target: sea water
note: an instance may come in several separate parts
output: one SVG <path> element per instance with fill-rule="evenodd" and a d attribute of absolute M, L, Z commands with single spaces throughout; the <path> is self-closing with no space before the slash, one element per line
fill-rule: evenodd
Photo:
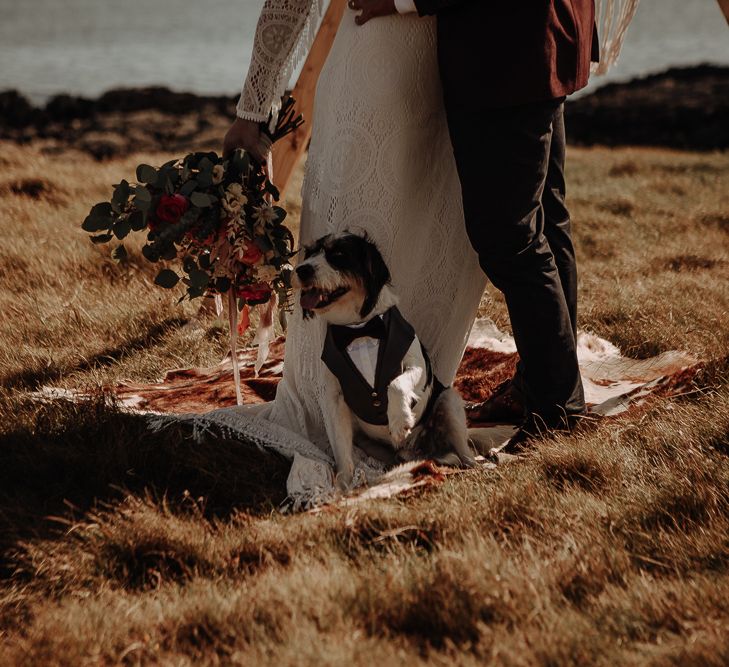
<path fill-rule="evenodd" d="M 0 0 L 0 89 L 17 88 L 37 104 L 54 94 L 66 93 L 95 96 L 111 88 L 162 85 L 177 90 L 206 94 L 237 94 L 247 71 L 256 23 L 263 0 Z M 715 0 L 641 0 L 636 17 L 630 28 L 620 62 L 608 76 L 594 79 L 591 88 L 607 80 L 625 79 L 674 66 L 710 62 L 729 65 L 729 29 Z"/>

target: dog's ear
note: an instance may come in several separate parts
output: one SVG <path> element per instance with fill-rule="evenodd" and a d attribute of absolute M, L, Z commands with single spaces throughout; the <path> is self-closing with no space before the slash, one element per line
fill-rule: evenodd
<path fill-rule="evenodd" d="M 390 272 L 380 252 L 375 244 L 365 236 L 363 271 L 362 282 L 366 295 L 359 315 L 364 318 L 373 310 L 377 303 L 380 294 L 384 286 L 390 282 Z"/>

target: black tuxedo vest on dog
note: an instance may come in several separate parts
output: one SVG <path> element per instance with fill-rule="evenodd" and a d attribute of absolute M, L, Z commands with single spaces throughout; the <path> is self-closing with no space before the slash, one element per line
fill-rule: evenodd
<path fill-rule="evenodd" d="M 329 325 L 321 358 L 330 370 L 339 380 L 345 401 L 351 410 L 364 422 L 375 425 L 388 425 L 387 411 L 388 405 L 387 390 L 390 383 L 403 372 L 403 359 L 415 338 L 414 329 L 403 317 L 397 307 L 393 306 L 382 315 L 383 333 L 377 336 L 380 340 L 375 375 L 375 387 L 370 386 L 352 360 L 346 349 L 357 330 L 347 326 Z M 433 380 L 429 358 L 423 348 L 428 374 L 426 388 Z M 373 335 L 364 330 L 360 335 Z"/>

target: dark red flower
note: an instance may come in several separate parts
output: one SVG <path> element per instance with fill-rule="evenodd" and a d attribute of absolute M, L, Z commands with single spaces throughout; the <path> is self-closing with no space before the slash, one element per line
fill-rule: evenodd
<path fill-rule="evenodd" d="M 272 289 L 268 283 L 260 282 L 250 285 L 242 285 L 237 288 L 236 294 L 238 298 L 245 299 L 248 304 L 261 304 L 266 303 L 271 299 Z"/>
<path fill-rule="evenodd" d="M 175 194 L 171 195 L 163 195 L 160 200 L 155 212 L 155 218 L 157 223 L 162 222 L 173 224 L 178 222 L 182 216 L 190 208 L 190 203 L 186 197 L 180 194 Z"/>
<path fill-rule="evenodd" d="M 262 258 L 263 254 L 256 244 L 252 242 L 246 244 L 245 248 L 245 252 L 241 254 L 239 252 L 239 261 L 244 264 L 250 266 L 254 265 Z"/>

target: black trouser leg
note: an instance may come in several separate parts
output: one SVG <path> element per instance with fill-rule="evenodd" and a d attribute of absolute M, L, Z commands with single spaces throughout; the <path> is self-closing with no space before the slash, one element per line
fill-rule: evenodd
<path fill-rule="evenodd" d="M 577 322 L 577 271 L 574 248 L 572 240 L 570 216 L 565 204 L 566 189 L 564 168 L 566 146 L 564 116 L 564 108 L 561 104 L 553 119 L 551 146 L 545 186 L 542 198 L 545 225 L 544 232 L 554 257 L 571 320 L 573 333 L 576 338 Z"/>
<path fill-rule="evenodd" d="M 449 125 L 462 188 L 466 225 L 471 242 L 478 253 L 481 266 L 493 284 L 504 293 L 523 370 L 522 384 L 528 412 L 538 415 L 547 425 L 555 424 L 566 415 L 584 412 L 584 398 L 577 360 L 573 317 L 563 287 L 556 257 L 564 264 L 567 291 L 574 291 L 576 273 L 569 268 L 568 256 L 574 257 L 571 244 L 564 244 L 565 236 L 569 241 L 569 219 L 564 208 L 563 139 L 560 154 L 561 99 L 512 108 L 449 112 Z M 555 172 L 545 202 L 544 195 L 550 168 Z M 553 254 L 547 234 L 560 246 Z M 555 216 L 547 231 L 546 210 Z"/>
<path fill-rule="evenodd" d="M 572 242 L 570 216 L 565 204 L 566 188 L 564 168 L 566 145 L 564 115 L 564 108 L 562 104 L 555 114 L 552 125 L 552 134 L 546 180 L 542 200 L 544 212 L 544 232 L 555 259 L 572 326 L 573 333 L 576 338 L 577 326 L 577 272 L 574 247 Z M 513 383 L 523 393 L 523 364 L 519 362 Z"/>

